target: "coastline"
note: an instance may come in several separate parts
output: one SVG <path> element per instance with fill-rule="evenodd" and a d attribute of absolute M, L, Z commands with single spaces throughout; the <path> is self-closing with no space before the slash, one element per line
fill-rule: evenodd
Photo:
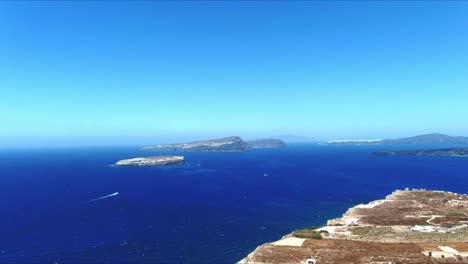
<path fill-rule="evenodd" d="M 429 258 L 438 263 L 438 261 L 464 258 L 468 259 L 468 195 L 442 191 L 429 191 L 422 189 L 404 190 L 394 191 L 383 199 L 375 200 L 365 204 L 358 204 L 348 209 L 341 217 L 328 220 L 325 226 L 314 229 L 295 230 L 278 240 L 260 245 L 237 264 L 296 263 L 334 263 L 338 262 L 355 263 L 368 263 L 375 260 L 390 261 L 384 263 L 393 263 L 404 260 L 404 263 L 421 263 Z M 402 252 L 399 257 L 391 252 Z"/>

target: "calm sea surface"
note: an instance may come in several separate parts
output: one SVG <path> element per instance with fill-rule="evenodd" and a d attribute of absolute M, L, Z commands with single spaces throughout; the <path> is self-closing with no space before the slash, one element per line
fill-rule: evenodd
<path fill-rule="evenodd" d="M 275 240 L 295 229 L 324 224 L 328 219 L 340 216 L 350 206 L 384 197 L 395 189 L 412 188 L 438 189 L 464 193 L 468 193 L 468 159 L 444 157 L 378 156 L 370 154 L 382 147 L 330 147 L 310 145 L 293 145 L 281 150 L 258 150 L 240 153 L 184 153 L 188 164 L 175 167 L 111 167 L 116 160 L 140 156 L 162 154 L 155 152 L 142 152 L 134 148 L 108 148 L 32 150 L 0 150 L 0 263 L 233 263 L 241 259 L 260 244 Z M 93 202 L 89 200 L 116 192 L 120 195 Z"/>

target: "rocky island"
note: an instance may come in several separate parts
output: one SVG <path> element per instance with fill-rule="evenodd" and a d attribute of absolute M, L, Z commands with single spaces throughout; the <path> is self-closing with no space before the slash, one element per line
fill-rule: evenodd
<path fill-rule="evenodd" d="M 239 137 L 235 136 L 223 138 L 207 140 L 197 141 L 187 143 L 169 144 L 160 145 L 149 147 L 144 148 L 144 150 L 154 150 L 165 151 L 169 150 L 178 151 L 209 151 L 232 152 L 244 151 L 249 149 L 249 145 Z"/>
<path fill-rule="evenodd" d="M 358 205 L 350 209 L 340 218 L 329 220 L 324 227 L 298 230 L 284 237 L 278 241 L 261 245 L 238 264 L 294 263 L 387 263 L 468 263 L 468 196 L 449 192 L 418 190 L 400 190 L 392 193 L 384 199 L 365 204 Z"/>
<path fill-rule="evenodd" d="M 228 137 L 217 139 L 205 140 L 186 143 L 170 144 L 159 145 L 151 147 L 144 148 L 144 150 L 167 151 L 202 151 L 225 152 L 237 152 L 246 151 L 252 148 L 275 148 L 282 147 L 286 145 L 283 141 L 276 139 L 270 139 L 251 141 L 247 142 L 243 140 L 237 136 Z"/>
<path fill-rule="evenodd" d="M 462 157 L 468 157 L 468 148 L 448 148 L 444 149 L 436 149 L 416 150 L 412 150 L 392 151 L 374 152 L 374 154 L 381 155 L 406 155 L 427 156 L 441 156 Z"/>
<path fill-rule="evenodd" d="M 279 139 L 260 139 L 262 140 L 257 140 L 247 141 L 248 144 L 250 148 L 281 148 L 286 147 L 286 143 L 283 141 Z"/>
<path fill-rule="evenodd" d="M 152 157 L 141 157 L 129 159 L 121 160 L 115 163 L 115 165 L 120 166 L 158 166 L 173 165 L 177 165 L 184 164 L 184 157 L 182 156 L 154 156 Z"/>

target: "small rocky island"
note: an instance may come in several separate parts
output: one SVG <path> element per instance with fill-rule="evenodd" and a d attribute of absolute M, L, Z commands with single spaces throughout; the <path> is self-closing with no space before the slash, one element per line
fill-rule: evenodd
<path fill-rule="evenodd" d="M 436 149 L 416 150 L 412 150 L 392 151 L 374 152 L 374 154 L 379 155 L 406 155 L 427 156 L 441 156 L 462 157 L 468 157 L 468 148 L 447 148 L 443 149 Z"/>
<path fill-rule="evenodd" d="M 324 263 L 419 263 L 468 263 L 468 195 L 458 194 L 450 192 L 418 190 L 400 190 L 392 193 L 382 200 L 377 200 L 367 204 L 358 205 L 350 209 L 340 218 L 329 220 L 326 226 L 318 228 L 308 228 L 301 230 L 297 230 L 277 241 L 261 245 L 238 264 L 295 263 L 319 264 Z"/>
<path fill-rule="evenodd" d="M 129 159 L 121 160 L 115 163 L 115 165 L 120 166 L 158 166 L 173 165 L 177 165 L 184 164 L 184 157 L 182 156 L 154 156 L 152 157 L 141 157 Z"/>
<path fill-rule="evenodd" d="M 246 151 L 253 148 L 277 148 L 287 146 L 284 142 L 278 139 L 270 139 L 251 141 L 246 142 L 237 136 L 228 137 L 217 139 L 205 140 L 186 143 L 170 144 L 159 145 L 151 147 L 147 147 L 143 148 L 144 150 L 165 151 L 201 151 L 224 152 L 239 152 Z"/>

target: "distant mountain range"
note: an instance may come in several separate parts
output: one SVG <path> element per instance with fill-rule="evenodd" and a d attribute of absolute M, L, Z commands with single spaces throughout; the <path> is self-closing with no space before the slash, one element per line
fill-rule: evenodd
<path fill-rule="evenodd" d="M 418 145 L 468 145 L 468 137 L 458 136 L 451 136 L 443 134 L 437 133 L 431 133 L 433 134 L 428 134 L 411 137 L 396 139 L 384 139 L 362 140 L 334 140 L 326 142 L 325 144 L 332 145 L 413 145 L 411 144 Z"/>
<path fill-rule="evenodd" d="M 245 151 L 254 148 L 276 148 L 285 147 L 286 143 L 279 139 L 265 139 L 249 141 L 243 141 L 240 137 L 236 136 L 222 138 L 190 142 L 186 143 L 170 144 L 159 145 L 151 147 L 145 147 L 144 150 L 173 151 L 205 151 L 228 152 L 234 152 Z"/>

